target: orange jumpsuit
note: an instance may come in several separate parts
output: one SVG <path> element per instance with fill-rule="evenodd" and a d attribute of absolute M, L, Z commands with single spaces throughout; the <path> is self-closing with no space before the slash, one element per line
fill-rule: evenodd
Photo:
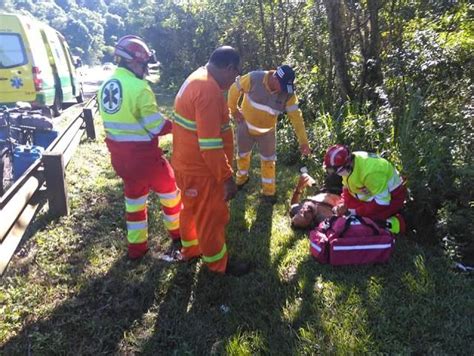
<path fill-rule="evenodd" d="M 180 217 L 180 230 L 183 258 L 190 259 L 201 255 L 204 261 L 212 271 L 224 273 L 226 268 L 228 256 L 225 238 L 225 229 L 230 217 L 227 204 L 224 200 L 224 181 L 231 177 L 233 172 L 230 164 L 233 158 L 233 135 L 229 122 L 229 112 L 225 97 L 218 84 L 208 72 L 205 67 L 201 67 L 189 76 L 180 88 L 175 100 L 175 107 L 173 131 L 173 151 L 171 162 L 174 169 L 178 186 L 181 190 L 183 207 Z"/>

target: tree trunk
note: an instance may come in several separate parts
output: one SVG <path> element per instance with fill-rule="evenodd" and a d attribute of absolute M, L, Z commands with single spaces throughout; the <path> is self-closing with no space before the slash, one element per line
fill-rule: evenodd
<path fill-rule="evenodd" d="M 270 51 L 270 45 L 267 33 L 265 19 L 265 15 L 263 3 L 263 0 L 259 0 L 258 3 L 259 7 L 259 11 L 261 26 L 261 28 L 263 36 L 263 43 L 265 55 L 265 59 L 267 60 L 272 57 Z"/>
<path fill-rule="evenodd" d="M 365 59 L 365 63 L 367 74 L 367 84 L 373 89 L 383 83 L 383 76 L 381 68 L 380 52 L 381 48 L 381 43 L 378 14 L 380 7 L 380 0 L 368 0 L 367 2 L 369 11 L 370 31 L 369 44 L 366 58 Z"/>
<path fill-rule="evenodd" d="M 289 40 L 288 25 L 288 9 L 289 5 L 287 1 L 284 5 L 282 0 L 279 0 L 278 5 L 279 3 L 279 14 L 280 18 L 284 21 L 282 27 L 280 31 L 279 46 L 280 55 L 279 57 L 287 55 L 289 51 L 288 44 Z"/>
<path fill-rule="evenodd" d="M 341 0 L 324 0 L 325 7 L 327 12 L 330 36 L 331 49 L 333 56 L 340 94 L 345 99 L 353 99 L 353 92 L 350 78 L 348 72 L 348 67 L 346 57 L 346 52 L 343 25 L 345 23 L 343 15 L 343 9 Z"/>

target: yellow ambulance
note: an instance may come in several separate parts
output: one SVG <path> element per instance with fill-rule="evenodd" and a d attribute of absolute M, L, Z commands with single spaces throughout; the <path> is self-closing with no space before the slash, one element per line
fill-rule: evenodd
<path fill-rule="evenodd" d="M 0 13 L 0 105 L 13 105 L 19 101 L 29 102 L 35 108 L 51 108 L 53 115 L 58 116 L 65 103 L 82 101 L 82 88 L 77 76 L 69 48 L 63 36 L 58 32 L 47 25 L 27 16 L 14 14 Z"/>

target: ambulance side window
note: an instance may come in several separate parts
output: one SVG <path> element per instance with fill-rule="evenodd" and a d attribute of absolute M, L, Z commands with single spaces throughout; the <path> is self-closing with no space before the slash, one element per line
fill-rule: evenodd
<path fill-rule="evenodd" d="M 23 43 L 21 38 L 18 34 L 14 34 L 0 33 L 0 68 L 9 68 L 18 66 L 26 64 L 28 60 L 25 51 Z"/>

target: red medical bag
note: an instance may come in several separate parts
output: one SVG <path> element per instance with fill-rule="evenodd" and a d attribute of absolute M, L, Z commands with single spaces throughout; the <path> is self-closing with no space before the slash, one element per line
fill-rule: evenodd
<path fill-rule="evenodd" d="M 380 227 L 372 219 L 353 215 L 341 217 L 333 217 L 324 221 L 316 228 L 310 232 L 311 253 L 316 260 L 321 263 L 328 263 L 334 265 L 350 265 L 365 264 L 384 263 L 388 261 L 393 251 L 395 240 L 393 235 L 388 231 Z"/>

